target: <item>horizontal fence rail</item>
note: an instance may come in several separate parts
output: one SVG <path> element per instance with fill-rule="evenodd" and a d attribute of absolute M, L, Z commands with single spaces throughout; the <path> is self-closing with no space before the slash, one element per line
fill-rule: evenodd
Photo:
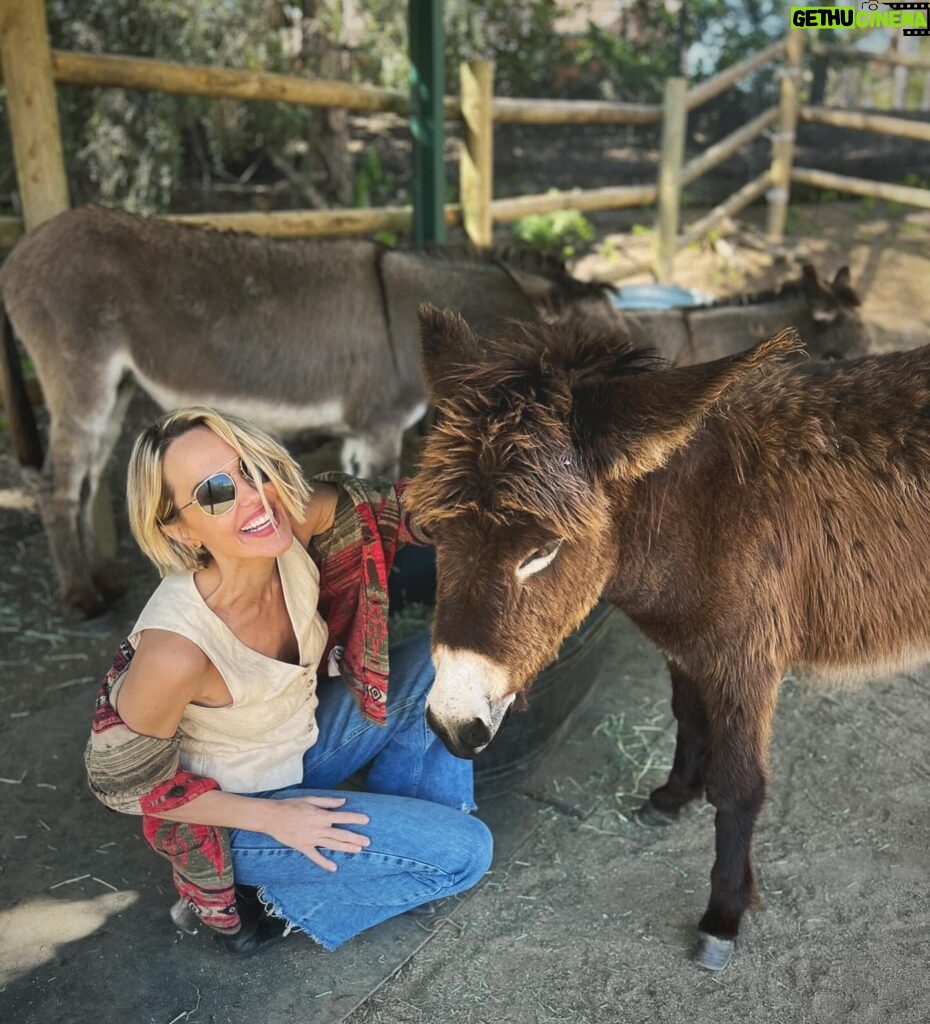
<path fill-rule="evenodd" d="M 399 206 L 368 209 L 300 210 L 165 215 L 165 219 L 175 222 L 223 230 L 230 230 L 282 237 L 321 237 L 337 235 L 373 234 L 379 232 L 409 232 L 412 220 L 412 206 Z M 461 224 L 461 206 L 450 205 L 445 208 L 446 225 L 453 226 Z"/>
<path fill-rule="evenodd" d="M 794 167 L 791 176 L 793 182 L 818 188 L 843 192 L 901 203 L 930 210 L 930 190 L 919 188 L 842 175 L 814 169 Z"/>
<path fill-rule="evenodd" d="M 913 120 L 899 117 L 815 106 L 801 106 L 799 113 L 801 120 L 811 123 L 869 131 L 922 141 L 930 141 L 930 122 Z"/>
<path fill-rule="evenodd" d="M 52 50 L 52 72 L 55 83 L 92 87 L 112 87 L 216 98 L 279 102 L 288 104 L 370 111 L 385 111 L 406 115 L 409 109 L 408 97 L 403 93 L 338 81 L 303 78 L 297 76 L 230 68 L 200 66 L 143 58 Z"/>
<path fill-rule="evenodd" d="M 662 107 L 658 104 L 633 104 L 586 100 L 543 100 L 497 97 L 492 99 L 492 117 L 495 124 L 553 125 L 576 124 L 646 125 L 659 123 L 662 118 Z"/>
<path fill-rule="evenodd" d="M 648 205 L 655 202 L 657 195 L 657 186 L 653 184 L 642 184 L 563 192 L 556 192 L 493 200 L 490 207 L 495 221 L 514 221 L 531 214 L 542 214 L 568 209 L 590 212 L 600 210 Z"/>
<path fill-rule="evenodd" d="M 736 215 L 765 193 L 771 184 L 771 172 L 767 170 L 758 177 L 745 185 L 735 193 L 708 213 L 692 223 L 678 239 L 678 248 L 682 248 L 699 240 L 718 224 L 727 218 Z"/>
<path fill-rule="evenodd" d="M 768 128 L 777 121 L 779 112 L 777 107 L 772 107 L 710 147 L 701 154 L 684 165 L 682 172 L 682 184 L 688 185 L 734 154 L 745 145 L 759 136 Z"/>

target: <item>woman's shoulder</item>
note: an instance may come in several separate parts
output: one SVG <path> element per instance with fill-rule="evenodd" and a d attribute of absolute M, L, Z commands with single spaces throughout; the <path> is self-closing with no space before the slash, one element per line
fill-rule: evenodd
<path fill-rule="evenodd" d="M 331 484 L 323 482 L 313 482 L 313 495 L 305 509 L 305 519 L 301 522 L 292 524 L 292 530 L 295 537 L 304 548 L 308 547 L 313 537 L 325 532 L 332 526 L 339 494 L 338 489 Z"/>
<path fill-rule="evenodd" d="M 203 686 L 203 680 L 211 665 L 208 657 L 191 639 L 167 630 L 153 628 L 144 630 L 138 637 L 133 658 L 119 692 L 118 712 L 126 724 L 139 733 L 167 738 L 173 735 L 185 707 L 198 696 Z"/>
<path fill-rule="evenodd" d="M 135 648 L 135 653 L 129 671 L 130 676 L 157 679 L 159 688 L 180 692 L 196 688 L 211 664 L 209 657 L 193 640 L 183 635 L 165 629 L 149 628 L 140 633 Z"/>

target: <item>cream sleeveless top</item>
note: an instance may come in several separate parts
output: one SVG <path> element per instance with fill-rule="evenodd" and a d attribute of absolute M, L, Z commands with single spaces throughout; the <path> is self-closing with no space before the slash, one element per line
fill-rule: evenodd
<path fill-rule="evenodd" d="M 319 570 L 297 539 L 277 560 L 285 602 L 299 646 L 299 664 L 292 665 L 261 654 L 241 642 L 223 620 L 210 609 L 197 589 L 192 572 L 165 577 L 145 606 L 128 639 L 135 648 L 144 629 L 157 628 L 180 634 L 200 647 L 223 677 L 232 697 L 232 704 L 211 708 L 188 703 L 179 726 L 181 767 L 216 780 L 224 791 L 246 793 L 292 786 L 303 779 L 302 756 L 317 741 L 316 708 L 316 671 L 328 639 L 328 629 L 317 608 L 319 593 Z"/>

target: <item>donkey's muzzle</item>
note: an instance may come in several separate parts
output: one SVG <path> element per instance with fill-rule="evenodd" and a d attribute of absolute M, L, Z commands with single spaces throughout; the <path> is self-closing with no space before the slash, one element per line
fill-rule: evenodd
<path fill-rule="evenodd" d="M 426 713 L 427 722 L 432 730 L 442 741 L 451 754 L 462 759 L 472 759 L 486 747 L 493 737 L 493 733 L 487 723 L 478 718 L 457 726 L 452 730 L 443 727 L 428 707 Z"/>

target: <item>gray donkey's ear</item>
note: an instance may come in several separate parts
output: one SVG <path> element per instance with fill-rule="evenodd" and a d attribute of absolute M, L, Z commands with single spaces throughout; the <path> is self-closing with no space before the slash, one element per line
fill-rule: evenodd
<path fill-rule="evenodd" d="M 433 397 L 441 397 L 446 390 L 447 378 L 462 367 L 473 365 L 479 357 L 480 352 L 478 339 L 466 322 L 458 313 L 448 309 L 442 310 L 425 302 L 418 307 L 423 374 L 426 385 Z"/>

